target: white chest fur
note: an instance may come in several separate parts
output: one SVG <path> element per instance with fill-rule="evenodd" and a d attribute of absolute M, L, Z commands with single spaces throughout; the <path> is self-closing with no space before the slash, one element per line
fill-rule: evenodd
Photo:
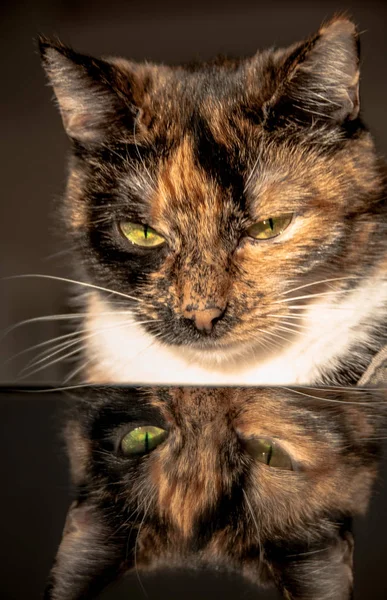
<path fill-rule="evenodd" d="M 130 317 L 130 313 L 114 313 L 111 305 L 103 299 L 99 293 L 93 292 L 90 298 L 90 316 L 87 320 L 86 359 L 99 366 L 90 377 L 94 383 L 130 383 L 214 385 L 270 385 L 311 384 L 315 383 L 322 368 L 334 369 L 337 361 L 345 355 L 349 348 L 372 341 L 372 322 L 382 319 L 386 311 L 387 299 L 387 282 L 372 278 L 351 292 L 340 303 L 331 301 L 326 297 L 317 300 L 304 311 L 303 330 L 274 354 L 272 350 L 257 354 L 253 348 L 245 349 L 237 355 L 226 351 L 209 353 L 191 350 L 187 348 L 165 346 L 147 332 Z"/>

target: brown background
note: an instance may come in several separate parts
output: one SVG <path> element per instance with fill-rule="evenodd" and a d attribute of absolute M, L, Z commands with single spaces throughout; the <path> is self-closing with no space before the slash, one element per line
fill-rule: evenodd
<path fill-rule="evenodd" d="M 192 3 L 162 0 L 103 2 L 87 2 L 38 0 L 30 2 L 3 2 L 0 10 L 2 30 L 0 38 L 1 76 L 1 128 L 0 277 L 29 273 L 70 274 L 67 255 L 51 256 L 61 249 L 58 239 L 60 228 L 55 219 L 55 202 L 63 192 L 66 172 L 65 161 L 68 144 L 52 99 L 52 91 L 46 84 L 34 43 L 37 33 L 54 34 L 81 51 L 97 55 L 123 55 L 134 59 L 170 62 L 208 57 L 221 52 L 238 55 L 246 55 L 271 45 L 285 45 L 301 39 L 317 29 L 322 21 L 340 10 L 348 9 L 362 33 L 362 104 L 366 121 L 375 135 L 379 148 L 385 152 L 387 147 L 387 37 L 386 32 L 387 2 L 369 0 L 365 2 L 311 1 L 196 0 Z M 68 288 L 65 284 L 49 281 L 30 279 L 0 281 L 0 331 L 24 319 L 66 311 Z M 58 321 L 46 325 L 41 323 L 24 326 L 0 341 L 0 381 L 16 382 L 20 368 L 26 364 L 27 356 L 4 364 L 14 354 L 32 345 L 61 333 Z M 35 375 L 37 381 L 55 381 L 61 378 L 60 363 Z"/>

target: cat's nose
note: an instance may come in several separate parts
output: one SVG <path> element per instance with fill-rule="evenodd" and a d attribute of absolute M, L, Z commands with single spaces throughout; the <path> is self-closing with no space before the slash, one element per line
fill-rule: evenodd
<path fill-rule="evenodd" d="M 205 333 L 210 334 L 216 322 L 223 316 L 224 310 L 218 307 L 214 307 L 212 308 L 201 309 L 190 311 L 184 311 L 184 316 L 189 319 L 194 321 L 196 328 L 200 331 Z"/>

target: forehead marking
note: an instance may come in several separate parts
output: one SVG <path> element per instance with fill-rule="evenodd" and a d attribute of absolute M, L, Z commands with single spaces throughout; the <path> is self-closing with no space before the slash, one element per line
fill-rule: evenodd
<path fill-rule="evenodd" d="M 157 183 L 157 191 L 152 198 L 151 216 L 154 221 L 163 220 L 171 216 L 180 221 L 182 226 L 189 227 L 193 219 L 198 220 L 208 211 L 209 206 L 217 208 L 216 201 L 220 199 L 216 184 L 207 177 L 203 169 L 196 163 L 193 139 L 185 136 L 178 147 L 170 157 L 160 165 Z M 220 203 L 217 209 L 220 210 Z"/>

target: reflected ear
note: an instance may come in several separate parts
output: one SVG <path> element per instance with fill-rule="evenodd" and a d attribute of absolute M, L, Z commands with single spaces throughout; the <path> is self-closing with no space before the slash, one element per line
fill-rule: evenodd
<path fill-rule="evenodd" d="M 129 566 L 125 563 L 127 536 L 118 536 L 114 529 L 105 524 L 99 509 L 91 504 L 74 502 L 68 513 L 61 542 L 49 578 L 44 597 L 45 600 L 87 600 L 93 598 L 107 585 L 119 577 Z"/>
<path fill-rule="evenodd" d="M 353 537 L 350 532 L 346 532 L 329 545 L 325 544 L 321 550 L 300 552 L 294 554 L 290 551 L 279 560 L 275 559 L 271 564 L 271 569 L 278 587 L 287 600 L 325 600 L 329 598 L 336 600 L 351 600 L 353 596 L 353 554 L 354 546 Z"/>
<path fill-rule="evenodd" d="M 359 113 L 359 43 L 355 25 L 345 18 L 338 18 L 323 26 L 313 38 L 298 46 L 289 56 L 284 66 L 284 77 L 281 85 L 266 107 L 269 121 L 282 123 L 291 121 L 309 125 L 323 122 L 336 125 L 348 120 L 355 120 Z"/>
<path fill-rule="evenodd" d="M 140 84 L 136 79 L 129 62 L 121 61 L 120 67 L 113 63 L 77 53 L 60 43 L 41 37 L 39 43 L 42 63 L 56 96 L 66 132 L 70 137 L 84 143 L 98 143 L 109 137 L 114 137 L 118 142 L 132 133 L 134 121 L 140 109 L 136 105 L 140 100 Z"/>

